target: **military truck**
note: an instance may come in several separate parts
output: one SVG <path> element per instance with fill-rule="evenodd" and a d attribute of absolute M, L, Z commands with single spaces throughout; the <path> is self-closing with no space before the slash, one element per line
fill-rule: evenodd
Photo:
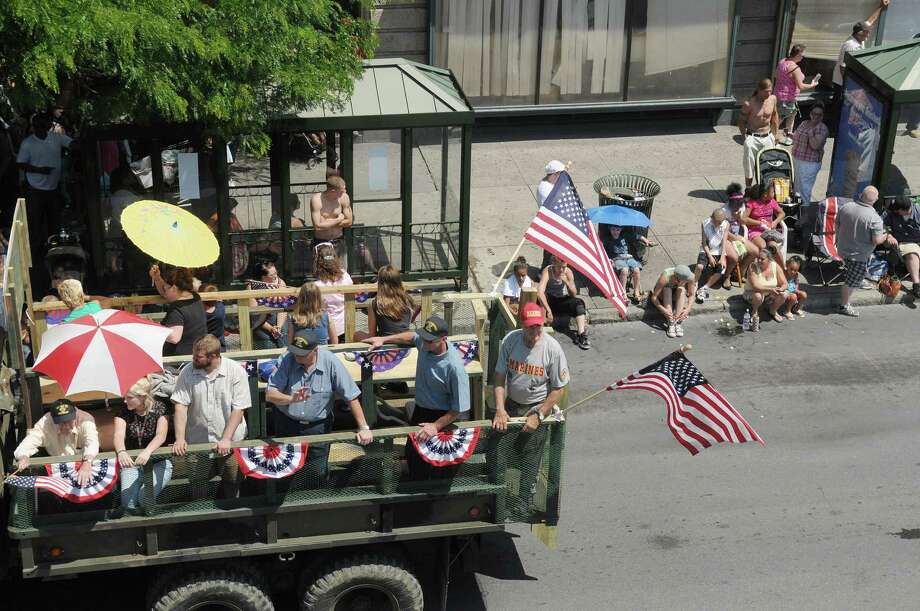
<path fill-rule="evenodd" d="M 302 438 L 273 438 L 267 404 L 257 374 L 249 377 L 254 406 L 247 412 L 249 438 L 233 445 L 246 449 L 271 442 L 329 446 L 329 476 L 323 477 L 309 461 L 286 480 L 244 478 L 237 497 L 219 498 L 219 478 L 210 478 L 214 449 L 206 444 L 189 446 L 188 457 L 173 457 L 168 446 L 154 452 L 150 462 L 173 461 L 173 477 L 156 498 L 152 491 L 152 469 L 145 469 L 145 492 L 136 516 L 121 509 L 118 485 L 94 503 L 45 505 L 41 497 L 50 493 L 28 487 L 2 487 L 1 517 L 6 520 L 5 536 L 0 537 L 0 566 L 10 583 L 6 587 L 32 587 L 36 581 L 110 571 L 118 579 L 119 571 L 143 566 L 148 577 L 146 607 L 160 611 L 212 607 L 259 611 L 274 608 L 277 592 L 295 588 L 302 609 L 444 609 L 452 570 L 475 568 L 480 537 L 502 531 L 509 523 L 529 523 L 544 541 L 551 541 L 559 517 L 565 422 L 548 420 L 533 434 L 522 434 L 522 422 L 512 421 L 507 432 L 493 431 L 483 405 L 498 345 L 515 320 L 500 299 L 486 304 L 485 296 L 437 295 L 421 284 L 423 310 L 436 311 L 452 320 L 456 328 L 472 332 L 450 337 L 464 348 L 472 384 L 473 421 L 461 425 L 478 429 L 478 443 L 452 479 L 409 481 L 402 458 L 411 426 L 384 426 L 396 422 L 410 405 L 415 349 L 400 348 L 401 364 L 379 370 L 358 367 L 352 360 L 368 359 L 366 344 L 344 344 L 332 348 L 360 381 L 364 411 L 374 428 L 374 443 L 363 447 L 354 442 L 353 426 L 344 416 L 340 426 L 345 430 Z M 0 374 L 0 457 L 4 474 L 13 470 L 12 450 L 46 405 L 61 393 L 53 381 L 42 378 L 28 370 L 23 338 L 37 352 L 49 309 L 61 305 L 33 303 L 29 292 L 29 257 L 23 206 L 18 206 L 3 277 L 3 366 Z M 92 395 L 73 397 L 81 407 L 95 414 L 104 450 L 97 459 L 117 460 L 105 438 L 111 437 L 108 424 L 120 406 L 119 399 Z M 418 570 L 416 546 L 437 550 L 440 600 L 425 600 Z M 47 464 L 73 462 L 77 457 L 33 457 L 28 474 L 43 475 Z M 213 295 L 231 305 L 235 302 L 243 319 L 252 293 L 226 292 Z M 245 362 L 273 356 L 278 352 L 237 350 L 226 355 Z M 475 312 L 469 329 L 461 329 L 457 314 L 463 308 Z M 381 385 L 407 384 L 408 393 L 383 393 Z M 114 300 L 115 307 L 131 307 L 152 297 Z M 352 327 L 361 307 L 350 297 L 347 302 Z"/>

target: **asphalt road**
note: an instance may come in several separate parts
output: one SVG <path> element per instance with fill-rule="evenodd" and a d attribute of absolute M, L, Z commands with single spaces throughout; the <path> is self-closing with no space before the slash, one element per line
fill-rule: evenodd
<path fill-rule="evenodd" d="M 697 316 L 687 324 L 685 341 L 695 346 L 688 356 L 763 436 L 767 444 L 719 445 L 692 456 L 676 442 L 665 425 L 663 401 L 648 393 L 628 390 L 605 394 L 572 414 L 568 425 L 559 544 L 555 552 L 544 547 L 524 527 L 514 526 L 511 536 L 489 538 L 482 572 L 454 586 L 452 608 L 525 609 L 541 608 L 600 609 L 913 609 L 920 607 L 918 480 L 920 469 L 920 383 L 916 377 L 918 312 L 894 306 L 865 308 L 860 319 L 814 314 L 793 322 L 763 324 L 761 333 L 723 336 L 714 316 Z M 669 353 L 678 343 L 640 322 L 596 327 L 592 332 L 593 350 L 584 353 L 562 338 L 572 373 L 571 397 L 575 400 Z"/>

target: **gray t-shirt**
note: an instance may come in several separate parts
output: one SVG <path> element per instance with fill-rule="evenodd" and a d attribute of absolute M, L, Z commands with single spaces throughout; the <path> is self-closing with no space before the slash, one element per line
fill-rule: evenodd
<path fill-rule="evenodd" d="M 462 413 L 470 411 L 470 399 L 469 378 L 458 350 L 449 343 L 447 351 L 440 355 L 435 355 L 425 349 L 421 338 L 416 334 L 415 345 L 418 351 L 418 358 L 416 372 L 416 405 L 433 410 L 454 411 Z"/>
<path fill-rule="evenodd" d="M 544 401 L 551 389 L 564 387 L 568 384 L 569 376 L 566 358 L 557 340 L 545 334 L 533 348 L 526 346 L 522 329 L 509 332 L 502 341 L 495 372 L 506 375 L 507 396 L 517 403 L 528 405 Z"/>
<path fill-rule="evenodd" d="M 857 260 L 868 260 L 875 247 L 872 239 L 883 232 L 883 221 L 871 206 L 856 202 L 849 202 L 838 211 L 836 233 L 836 243 L 839 255 L 845 258 Z"/>

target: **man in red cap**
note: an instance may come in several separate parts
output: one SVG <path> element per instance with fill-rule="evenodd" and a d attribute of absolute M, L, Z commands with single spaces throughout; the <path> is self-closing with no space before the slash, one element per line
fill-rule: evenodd
<path fill-rule="evenodd" d="M 543 334 L 544 312 L 536 302 L 523 305 L 520 311 L 521 329 L 513 330 L 503 339 L 495 372 L 494 387 L 495 413 L 493 425 L 499 432 L 506 429 L 509 416 L 528 416 L 523 432 L 533 432 L 546 417 L 550 415 L 569 380 L 566 358 L 558 342 L 554 338 Z"/>

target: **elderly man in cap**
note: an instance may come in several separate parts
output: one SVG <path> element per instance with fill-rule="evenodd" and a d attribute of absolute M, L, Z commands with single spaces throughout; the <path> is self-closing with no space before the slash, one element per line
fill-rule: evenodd
<path fill-rule="evenodd" d="M 884 229 L 883 221 L 873 207 L 879 196 L 878 190 L 870 185 L 863 190 L 857 200 L 839 208 L 836 220 L 836 242 L 838 253 L 844 259 L 846 272 L 844 284 L 841 288 L 841 302 L 838 308 L 838 313 L 858 318 L 860 312 L 849 303 L 853 289 L 863 288 L 869 259 L 876 246 L 890 240 L 889 235 Z"/>
<path fill-rule="evenodd" d="M 554 338 L 544 334 L 543 329 L 545 318 L 542 308 L 537 303 L 528 303 L 521 308 L 520 319 L 522 328 L 511 331 L 502 341 L 493 379 L 495 411 L 493 426 L 500 431 L 505 430 L 510 416 L 526 416 L 527 420 L 523 428 L 523 432 L 531 432 L 537 429 L 542 421 L 551 414 L 570 379 L 565 355 L 560 345 Z"/>
<path fill-rule="evenodd" d="M 82 487 L 89 482 L 92 474 L 92 462 L 99 452 L 99 442 L 97 429 L 92 415 L 76 407 L 65 398 L 52 404 L 50 410 L 39 419 L 14 451 L 18 469 L 25 469 L 29 464 L 29 459 L 43 447 L 48 456 L 59 456 L 82 455 L 82 463 L 77 476 L 78 482 Z"/>
<path fill-rule="evenodd" d="M 409 423 L 420 426 L 416 439 L 420 442 L 436 436 L 439 432 L 467 414 L 470 408 L 470 396 L 469 379 L 460 354 L 447 340 L 449 330 L 446 322 L 438 316 L 430 316 L 418 332 L 408 331 L 389 336 L 370 338 L 369 343 L 375 348 L 385 343 L 414 344 L 418 350 L 415 384 L 415 405 Z M 406 444 L 407 464 L 411 479 L 429 479 L 433 477 L 451 477 L 457 467 L 444 467 L 433 470 L 431 465 L 423 461 L 412 444 Z"/>
<path fill-rule="evenodd" d="M 656 283 L 650 295 L 650 303 L 664 316 L 667 327 L 667 336 L 671 338 L 683 336 L 682 322 L 688 318 L 693 302 L 692 297 L 695 293 L 696 285 L 693 273 L 687 265 L 677 265 L 663 270 Z"/>
<path fill-rule="evenodd" d="M 320 344 L 320 339 L 314 331 L 309 331 L 294 337 L 278 367 L 269 380 L 266 390 L 266 400 L 276 406 L 273 411 L 275 436 L 283 437 L 331 433 L 333 426 L 335 397 L 339 396 L 348 401 L 351 412 L 358 426 L 356 437 L 359 444 L 366 445 L 374 441 L 359 399 L 360 391 L 345 367 L 334 354 Z M 308 460 L 319 472 L 324 477 L 328 469 L 329 444 L 311 444 L 308 451 Z"/>

